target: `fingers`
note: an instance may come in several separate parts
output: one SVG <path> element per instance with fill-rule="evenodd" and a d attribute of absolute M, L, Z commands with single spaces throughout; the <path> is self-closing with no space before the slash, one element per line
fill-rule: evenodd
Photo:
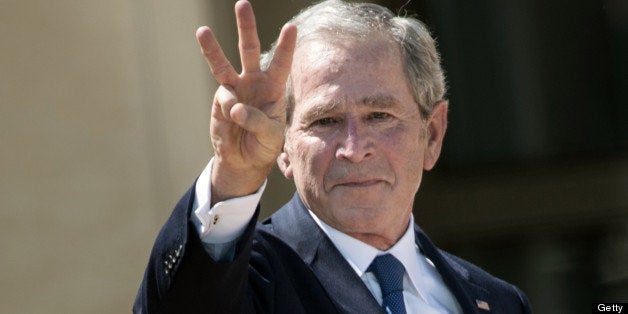
<path fill-rule="evenodd" d="M 230 121 L 241 128 L 255 135 L 259 142 L 271 147 L 283 140 L 282 134 L 285 124 L 269 116 L 264 112 L 253 106 L 238 103 L 235 95 L 232 89 L 227 86 L 220 86 L 215 95 L 215 105 L 222 116 L 215 116 L 216 118 Z"/>
<path fill-rule="evenodd" d="M 256 135 L 260 142 L 267 142 L 268 140 L 272 141 L 271 136 L 276 138 L 276 134 L 281 134 L 283 126 L 279 123 L 268 116 L 263 112 L 257 108 L 240 103 L 236 103 L 231 109 L 230 115 L 232 120 L 242 128 Z"/>
<path fill-rule="evenodd" d="M 238 27 L 239 43 L 240 56 L 242 65 L 242 69 L 244 73 L 249 72 L 256 72 L 260 70 L 260 66 L 259 62 L 260 58 L 260 43 L 257 32 L 255 17 L 251 4 L 247 1 L 239 0 L 235 6 L 236 18 Z"/>
<path fill-rule="evenodd" d="M 268 116 L 267 114 L 256 107 L 239 103 L 234 91 L 228 86 L 221 85 L 216 92 L 215 97 L 215 103 L 219 108 L 224 119 L 232 121 L 244 129 L 255 134 L 268 132 L 274 119 Z"/>
<path fill-rule="evenodd" d="M 216 39 L 212 31 L 208 27 L 204 26 L 198 29 L 196 33 L 197 40 L 214 77 L 215 77 L 219 84 L 224 85 L 234 85 L 239 76 L 225 55 L 222 49 Z"/>
<path fill-rule="evenodd" d="M 230 119 L 232 107 L 237 103 L 237 98 L 234 91 L 229 87 L 224 85 L 220 85 L 215 94 L 215 103 L 220 109 L 223 117 L 228 120 Z"/>
<path fill-rule="evenodd" d="M 272 80 L 281 82 L 285 82 L 290 72 L 296 43 L 297 27 L 292 24 L 286 24 L 282 29 L 278 40 L 276 49 L 274 53 L 273 58 L 269 67 L 267 73 Z"/>

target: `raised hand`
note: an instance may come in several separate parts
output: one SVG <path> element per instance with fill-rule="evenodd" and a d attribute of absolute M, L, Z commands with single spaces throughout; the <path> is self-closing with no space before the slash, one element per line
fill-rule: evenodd
<path fill-rule="evenodd" d="M 239 47 L 242 71 L 239 75 L 226 57 L 211 30 L 207 27 L 202 27 L 197 30 L 196 36 L 202 51 L 213 75 L 220 85 L 214 97 L 211 116 L 210 134 L 215 153 L 212 175 L 212 204 L 225 199 L 251 194 L 259 188 L 272 168 L 281 149 L 286 121 L 285 94 L 285 84 L 290 71 L 296 40 L 296 26 L 287 24 L 282 28 L 274 55 L 269 67 L 264 72 L 260 68 L 260 45 L 256 27 L 255 17 L 250 2 L 241 0 L 236 3 L 235 8 L 239 38 Z"/>

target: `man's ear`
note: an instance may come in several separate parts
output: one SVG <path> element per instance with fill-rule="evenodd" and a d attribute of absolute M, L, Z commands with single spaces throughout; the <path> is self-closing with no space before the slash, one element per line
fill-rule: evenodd
<path fill-rule="evenodd" d="M 289 155 L 286 148 L 286 147 L 285 143 L 281 153 L 280 154 L 277 158 L 277 164 L 279 168 L 286 178 L 291 179 L 293 178 L 293 174 L 290 161 Z"/>
<path fill-rule="evenodd" d="M 428 137 L 424 155 L 423 168 L 426 170 L 431 170 L 435 165 L 440 155 L 441 150 L 447 126 L 448 103 L 446 100 L 442 100 L 437 103 L 433 109 L 430 117 L 427 122 L 427 131 L 426 133 Z"/>

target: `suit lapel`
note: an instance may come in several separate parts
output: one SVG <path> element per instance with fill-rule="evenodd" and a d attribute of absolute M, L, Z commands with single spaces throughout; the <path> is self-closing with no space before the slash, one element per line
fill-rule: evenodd
<path fill-rule="evenodd" d="M 357 275 L 333 244 L 311 217 L 296 192 L 292 200 L 271 217 L 273 231 L 294 250 L 313 271 L 340 312 L 351 313 L 384 313 L 382 309 L 363 282 Z"/>
<path fill-rule="evenodd" d="M 352 313 L 384 313 L 381 307 L 361 280 L 329 239 L 311 217 L 296 192 L 294 197 L 270 218 L 274 233 L 292 248 L 312 270 L 333 301 L 339 312 Z M 435 247 L 421 229 L 415 224 L 415 241 L 424 254 L 431 260 L 461 307 L 463 313 L 482 313 L 477 309 L 476 300 L 491 300 L 488 291 L 470 281 L 469 271 L 452 259 L 445 256 Z"/>
<path fill-rule="evenodd" d="M 480 287 L 470 282 L 469 273 L 464 267 L 453 260 L 445 257 L 431 242 L 424 232 L 415 224 L 415 241 L 425 256 L 431 260 L 447 286 L 453 294 L 460 306 L 463 313 L 479 313 L 475 300 L 487 300 L 487 292 Z"/>

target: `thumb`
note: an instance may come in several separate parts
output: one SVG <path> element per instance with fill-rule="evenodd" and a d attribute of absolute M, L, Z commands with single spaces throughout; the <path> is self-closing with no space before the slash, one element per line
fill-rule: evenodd
<path fill-rule="evenodd" d="M 279 122 L 267 116 L 264 112 L 253 106 L 246 105 L 238 102 L 231 107 L 230 118 L 237 124 L 244 129 L 252 133 L 257 134 L 271 131 L 276 131 Z M 284 126 L 279 125 L 280 129 Z"/>
<path fill-rule="evenodd" d="M 230 116 L 233 122 L 234 122 L 245 130 L 253 134 L 257 137 L 261 144 L 270 145 L 274 146 L 275 142 L 283 143 L 283 132 L 285 125 L 279 120 L 274 119 L 265 114 L 264 112 L 253 106 L 245 105 L 241 103 L 236 103 L 231 109 Z"/>

